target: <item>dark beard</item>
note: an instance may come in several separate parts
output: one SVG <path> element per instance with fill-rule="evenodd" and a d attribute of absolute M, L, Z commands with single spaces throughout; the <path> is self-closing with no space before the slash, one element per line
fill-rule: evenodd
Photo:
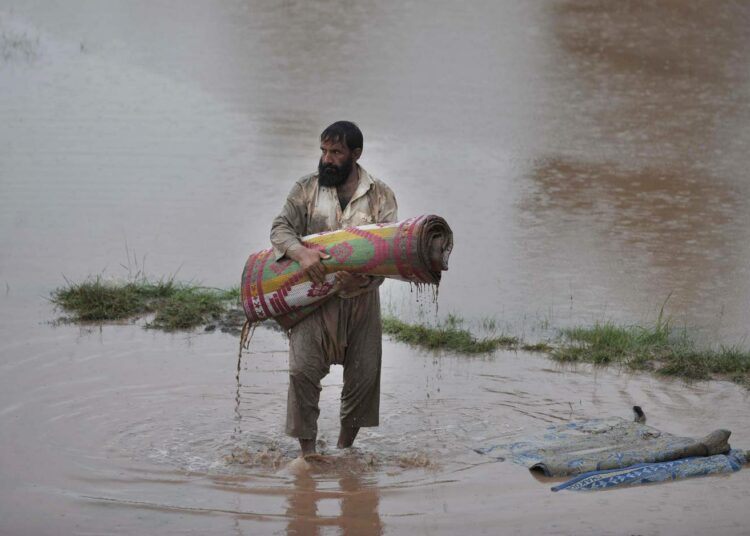
<path fill-rule="evenodd" d="M 319 163 L 318 170 L 319 176 L 319 184 L 328 187 L 337 187 L 341 185 L 346 181 L 352 170 L 353 166 L 353 159 L 350 158 L 340 166 L 342 167 L 331 164 L 324 165 L 321 160 Z"/>

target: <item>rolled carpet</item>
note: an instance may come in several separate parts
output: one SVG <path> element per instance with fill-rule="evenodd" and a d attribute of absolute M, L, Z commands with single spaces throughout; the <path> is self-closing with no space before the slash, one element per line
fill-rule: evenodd
<path fill-rule="evenodd" d="M 373 224 L 306 236 L 302 239 L 303 245 L 329 254 L 331 258 L 321 261 L 327 273 L 323 284 L 312 283 L 297 262 L 285 257 L 276 261 L 272 249 L 267 249 L 250 255 L 243 271 L 241 287 L 242 304 L 250 324 L 272 318 L 287 330 L 314 310 L 337 291 L 334 273 L 341 271 L 392 278 L 419 284 L 439 284 L 442 270 L 448 270 L 448 261 L 453 245 L 452 231 L 444 219 L 434 215 L 423 215 L 392 224 Z"/>
<path fill-rule="evenodd" d="M 488 454 L 493 451 L 508 455 L 513 462 L 523 465 L 533 472 L 537 472 L 549 477 L 568 476 L 597 471 L 625 468 L 644 463 L 656 463 L 697 456 L 704 457 L 728 453 L 731 447 L 729 443 L 730 431 L 719 429 L 699 439 L 675 436 L 643 424 L 613 417 L 604 419 L 594 419 L 549 426 L 539 433 L 508 445 L 497 445 L 475 449 L 479 454 Z"/>
<path fill-rule="evenodd" d="M 723 474 L 739 471 L 747 461 L 747 452 L 740 450 L 732 450 L 728 453 L 704 457 L 691 457 L 658 463 L 643 463 L 621 469 L 594 471 L 582 474 L 562 484 L 552 487 L 552 491 L 570 490 L 579 491 L 591 491 L 611 488 L 670 481 L 713 474 Z"/>

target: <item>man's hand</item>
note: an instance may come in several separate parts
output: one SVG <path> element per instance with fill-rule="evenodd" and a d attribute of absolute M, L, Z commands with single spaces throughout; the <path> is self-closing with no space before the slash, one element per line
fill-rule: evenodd
<path fill-rule="evenodd" d="M 338 291 L 345 292 L 350 292 L 366 286 L 370 281 L 369 276 L 360 274 L 354 274 L 343 271 L 334 273 L 338 284 Z"/>
<path fill-rule="evenodd" d="M 298 246 L 291 247 L 287 252 L 287 256 L 298 262 L 303 270 L 314 283 L 321 284 L 325 282 L 325 270 L 320 260 L 330 259 L 330 255 L 318 250 L 308 248 L 301 244 Z"/>

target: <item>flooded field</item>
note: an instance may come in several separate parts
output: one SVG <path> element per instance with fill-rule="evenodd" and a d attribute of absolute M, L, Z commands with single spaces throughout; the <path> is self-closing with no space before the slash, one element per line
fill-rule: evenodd
<path fill-rule="evenodd" d="M 479 358 L 426 352 L 385 341 L 380 428 L 363 430 L 354 450 L 341 454 L 335 447 L 341 369 L 335 366 L 323 384 L 320 447 L 334 462 L 306 468 L 295 462 L 296 444 L 283 434 L 287 382 L 286 339 L 278 332 L 258 328 L 241 370 L 240 407 L 236 408 L 236 337 L 221 333 L 163 333 L 142 329 L 142 322 L 86 327 L 50 323 L 60 315 L 46 299 L 56 286 L 94 274 L 121 278 L 142 271 L 223 288 L 237 284 L 247 253 L 268 245 L 268 229 L 294 180 L 315 169 L 319 130 L 337 118 L 356 120 L 366 136 L 362 165 L 394 188 L 401 218 L 429 212 L 445 217 L 455 232 L 454 254 L 440 290 L 440 315 L 459 314 L 473 327 L 491 322 L 507 334 L 544 339 L 561 327 L 610 320 L 620 323 L 651 322 L 666 301 L 666 314 L 708 343 L 747 346 L 750 312 L 750 79 L 746 56 L 750 6 L 736 2 L 476 2 L 466 6 L 448 2 L 221 2 L 0 0 L 0 534 L 690 534 L 747 534 L 750 473 L 593 494 L 555 493 L 520 466 L 479 455 L 472 449 L 512 441 L 551 423 L 604 416 L 629 417 L 632 404 L 644 406 L 653 427 L 697 438 L 718 427 L 732 429 L 732 446 L 750 449 L 750 399 L 745 389 L 725 382 L 684 383 L 587 367 L 565 368 L 533 354 L 501 352 Z M 436 314 L 403 285 L 388 283 L 382 291 L 384 304 L 404 316 Z"/>

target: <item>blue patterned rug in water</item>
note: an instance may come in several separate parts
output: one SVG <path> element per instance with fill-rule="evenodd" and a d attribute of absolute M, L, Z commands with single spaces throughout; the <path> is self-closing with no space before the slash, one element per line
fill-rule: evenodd
<path fill-rule="evenodd" d="M 604 471 L 630 468 L 639 464 L 658 463 L 698 456 L 703 457 L 728 453 L 731 449 L 728 441 L 731 431 L 719 429 L 700 439 L 675 436 L 648 426 L 616 417 L 604 419 L 596 419 L 553 425 L 525 439 L 508 444 L 474 448 L 475 452 L 492 457 L 499 460 L 509 456 L 512 461 L 526 467 L 531 471 L 554 477 L 578 475 L 595 471 Z"/>
<path fill-rule="evenodd" d="M 568 490 L 581 491 L 589 491 L 605 489 L 616 487 L 668 481 L 713 474 L 738 472 L 747 461 L 747 452 L 740 450 L 733 450 L 725 455 L 717 455 L 705 457 L 691 457 L 666 462 L 654 463 L 644 463 L 620 469 L 593 471 L 582 474 L 558 486 L 552 487 L 552 491 Z"/>

